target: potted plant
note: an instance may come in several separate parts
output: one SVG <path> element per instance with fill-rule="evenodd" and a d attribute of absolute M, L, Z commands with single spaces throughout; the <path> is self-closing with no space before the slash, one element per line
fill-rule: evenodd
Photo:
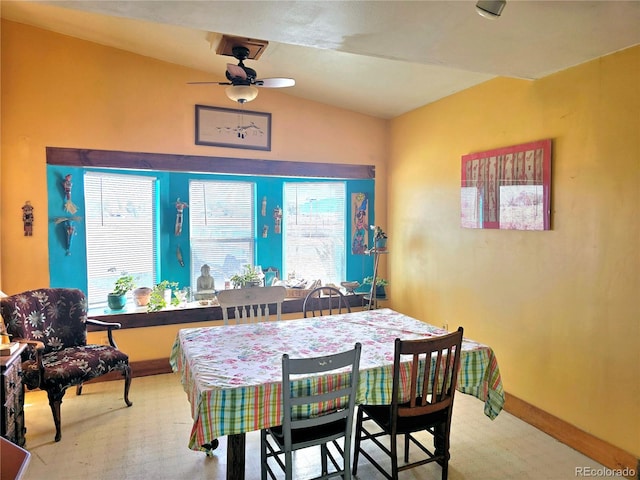
<path fill-rule="evenodd" d="M 234 288 L 242 288 L 253 287 L 262 285 L 262 279 L 258 270 L 252 265 L 247 264 L 243 266 L 243 271 L 230 277 L 230 282 L 233 284 Z"/>
<path fill-rule="evenodd" d="M 371 227 L 374 233 L 374 246 L 376 250 L 381 251 L 386 250 L 387 238 L 387 234 L 383 231 L 381 227 L 373 225 Z"/>
<path fill-rule="evenodd" d="M 385 288 L 388 284 L 387 280 L 383 278 L 377 278 L 376 283 L 376 287 L 375 296 L 378 298 L 382 298 L 386 296 Z M 373 281 L 373 276 L 363 278 L 363 285 L 368 285 L 369 290 L 370 292 L 371 287 L 370 287 Z"/>
<path fill-rule="evenodd" d="M 165 279 L 154 286 L 150 294 L 149 301 L 147 305 L 147 312 L 153 312 L 161 310 L 169 305 L 179 305 L 179 299 L 174 295 L 172 295 L 173 290 L 178 288 L 178 282 L 170 282 Z M 169 291 L 170 298 L 165 297 L 165 293 Z"/>
<path fill-rule="evenodd" d="M 126 304 L 126 295 L 128 292 L 136 287 L 133 275 L 124 274 L 116 280 L 112 292 L 108 294 L 108 305 L 110 309 L 115 310 L 123 309 Z"/>

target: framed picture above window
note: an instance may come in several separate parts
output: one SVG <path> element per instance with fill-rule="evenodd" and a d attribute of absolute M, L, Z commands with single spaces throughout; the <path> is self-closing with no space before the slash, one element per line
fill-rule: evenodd
<path fill-rule="evenodd" d="M 539 141 L 482 152 L 462 156 L 461 175 L 461 226 L 468 228 L 526 230 L 550 230 L 550 224 L 551 139 Z"/>
<path fill-rule="evenodd" d="M 195 145 L 202 145 L 271 151 L 271 113 L 224 108 L 200 105 L 195 105 Z"/>

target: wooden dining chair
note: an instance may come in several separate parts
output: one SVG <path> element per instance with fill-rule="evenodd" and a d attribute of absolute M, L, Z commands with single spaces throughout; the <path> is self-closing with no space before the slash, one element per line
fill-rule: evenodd
<path fill-rule="evenodd" d="M 463 328 L 459 327 L 457 331 L 448 335 L 432 337 L 421 340 L 404 340 L 396 339 L 393 372 L 392 400 L 390 405 L 360 405 L 357 417 L 355 439 L 353 474 L 357 473 L 358 459 L 360 453 L 389 480 L 398 480 L 398 472 L 436 461 L 442 468 L 442 480 L 446 480 L 448 475 L 450 432 L 453 403 L 457 382 L 463 333 Z M 391 474 L 375 460 L 373 454 L 364 449 L 361 442 L 369 440 L 391 459 Z M 419 442 L 412 433 L 426 431 L 434 437 L 434 446 L 431 450 L 424 444 Z M 422 458 L 409 463 L 409 447 L 412 442 L 423 452 Z M 398 465 L 397 436 L 404 436 L 404 464 Z M 390 449 L 378 439 L 384 436 L 389 436 Z M 376 429 L 367 429 L 365 422 L 375 423 Z M 401 379 L 408 384 L 401 386 Z M 407 363 L 407 355 L 412 359 Z"/>
<path fill-rule="evenodd" d="M 237 323 L 251 323 L 264 321 L 268 321 L 275 315 L 276 320 L 281 320 L 282 310 L 282 304 L 286 295 L 286 287 L 278 286 L 270 287 L 259 287 L 223 290 L 217 294 L 218 302 L 222 310 L 224 324 L 227 325 L 229 320 L 229 311 L 231 311 Z"/>
<path fill-rule="evenodd" d="M 345 313 L 351 313 L 351 308 L 346 298 L 338 288 L 327 286 L 323 286 L 314 289 L 309 292 L 305 298 L 303 305 L 303 318 Z"/>
<path fill-rule="evenodd" d="M 312 358 L 291 359 L 286 353 L 282 359 L 282 372 L 283 421 L 282 425 L 261 430 L 261 480 L 267 480 L 267 475 L 275 480 L 276 476 L 268 461 L 272 457 L 284 471 L 286 480 L 292 480 L 294 476 L 292 452 L 299 450 L 320 445 L 322 474 L 313 480 L 323 480 L 339 476 L 346 480 L 351 479 L 351 436 L 356 398 L 358 389 L 361 343 L 356 343 L 353 349 L 332 355 Z M 328 447 L 330 443 L 342 457 L 342 466 L 336 459 Z M 335 470 L 329 473 L 329 459 Z M 340 438 L 344 439 L 342 447 L 338 442 Z M 304 374 L 305 378 L 297 379 Z"/>

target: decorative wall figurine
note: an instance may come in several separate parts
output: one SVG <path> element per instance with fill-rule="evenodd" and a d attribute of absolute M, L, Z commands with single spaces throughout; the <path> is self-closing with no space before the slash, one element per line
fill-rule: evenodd
<path fill-rule="evenodd" d="M 179 197 L 178 197 L 175 204 L 177 212 L 176 218 L 175 229 L 175 235 L 180 236 L 182 232 L 183 218 L 183 211 L 185 207 L 188 207 L 188 204 L 184 202 L 181 202 Z"/>
<path fill-rule="evenodd" d="M 268 236 L 268 232 L 269 226 L 264 224 L 262 232 L 262 236 L 263 238 L 267 238 Z"/>
<path fill-rule="evenodd" d="M 22 217 L 24 225 L 24 236 L 32 236 L 33 228 L 34 217 L 33 210 L 34 209 L 30 201 L 26 201 L 22 207 L 23 215 Z"/>
<path fill-rule="evenodd" d="M 282 209 L 279 205 L 273 210 L 273 214 L 275 225 L 274 230 L 276 234 L 280 234 L 281 232 L 281 222 L 283 213 Z"/>
<path fill-rule="evenodd" d="M 185 265 L 180 245 L 178 245 L 176 251 L 176 257 L 180 266 L 182 267 L 186 266 Z"/>
<path fill-rule="evenodd" d="M 263 217 L 266 216 L 266 213 L 267 199 L 265 195 L 262 200 L 261 209 L 261 214 Z"/>
<path fill-rule="evenodd" d="M 64 209 L 68 212 L 73 215 L 77 212 L 77 206 L 72 202 L 71 197 L 72 183 L 71 178 L 72 180 L 72 174 L 68 174 L 64 176 L 63 186 L 65 194 L 65 200 Z"/>
<path fill-rule="evenodd" d="M 81 219 L 81 217 L 73 216 L 75 217 L 59 217 L 54 220 L 56 225 L 63 223 L 66 235 L 66 255 L 71 255 L 71 248 L 73 237 L 77 234 L 75 224 L 75 222 Z"/>

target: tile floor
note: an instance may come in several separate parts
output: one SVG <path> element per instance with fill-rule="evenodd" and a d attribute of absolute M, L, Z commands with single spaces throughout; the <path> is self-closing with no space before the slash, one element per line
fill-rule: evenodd
<path fill-rule="evenodd" d="M 53 422 L 45 392 L 27 392 L 25 403 L 27 434 L 27 448 L 32 454 L 25 480 L 111 479 L 116 480 L 226 479 L 226 438 L 221 439 L 219 447 L 211 458 L 187 448 L 191 425 L 190 405 L 176 374 L 133 378 L 130 396 L 133 406 L 127 409 L 123 400 L 123 382 L 117 381 L 85 385 L 82 396 L 76 397 L 74 388 L 68 391 L 62 403 L 62 440 L 55 444 Z M 576 472 L 577 467 L 603 468 L 599 464 L 504 411 L 493 422 L 484 415 L 482 402 L 470 396 L 459 394 L 456 399 L 451 437 L 451 456 L 448 479 L 506 480 L 511 479 L 562 480 L 579 478 Z M 259 431 L 247 435 L 247 457 L 246 480 L 260 479 Z M 296 458 L 296 478 L 305 479 L 316 475 L 319 451 L 309 450 Z M 440 479 L 440 468 L 436 465 L 428 465 L 400 473 L 400 480 Z M 361 480 L 375 480 L 384 478 L 361 457 L 357 478 Z"/>

